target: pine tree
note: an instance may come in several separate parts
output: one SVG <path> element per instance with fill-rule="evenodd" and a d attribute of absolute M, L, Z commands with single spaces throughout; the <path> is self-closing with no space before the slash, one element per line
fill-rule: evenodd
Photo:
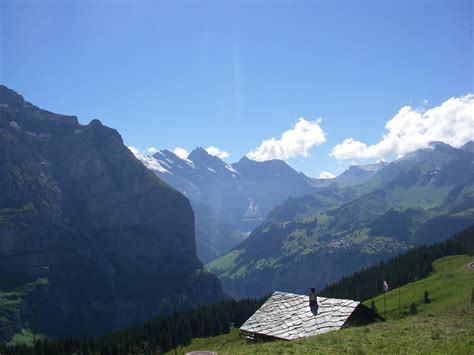
<path fill-rule="evenodd" d="M 224 319 L 222 323 L 222 334 L 227 334 L 231 331 L 230 330 L 228 319 Z"/>
<path fill-rule="evenodd" d="M 430 301 L 428 290 L 425 290 L 424 293 L 424 301 L 422 301 L 426 304 L 431 302 L 431 299 Z"/>
<path fill-rule="evenodd" d="M 167 333 L 162 333 L 160 337 L 160 347 L 162 351 L 163 352 L 167 352 L 171 350 L 172 348 L 171 340 L 169 334 Z"/>
<path fill-rule="evenodd" d="M 372 311 L 376 312 L 377 313 L 378 311 L 376 306 L 374 300 L 372 300 L 371 303 L 370 307 Z"/>
<path fill-rule="evenodd" d="M 221 323 L 219 318 L 214 318 L 213 326 L 212 331 L 212 335 L 215 336 L 220 335 L 221 333 Z"/>

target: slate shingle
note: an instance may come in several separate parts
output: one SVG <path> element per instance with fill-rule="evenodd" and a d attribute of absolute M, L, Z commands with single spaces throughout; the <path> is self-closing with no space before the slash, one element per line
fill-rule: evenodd
<path fill-rule="evenodd" d="M 342 299 L 331 299 L 322 297 L 318 297 L 318 307 L 317 312 L 313 312 L 309 305 L 309 296 L 280 292 L 274 292 L 270 298 L 241 326 L 240 330 L 247 332 L 258 334 L 289 340 L 315 335 L 321 334 L 326 332 L 340 329 L 346 322 L 349 317 L 359 304 L 360 302 Z"/>

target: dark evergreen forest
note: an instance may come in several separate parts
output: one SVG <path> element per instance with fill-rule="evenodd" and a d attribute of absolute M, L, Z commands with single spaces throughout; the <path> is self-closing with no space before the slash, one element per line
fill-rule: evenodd
<path fill-rule="evenodd" d="M 228 333 L 231 326 L 240 327 L 265 301 L 268 297 L 259 299 L 229 300 L 188 310 L 179 310 L 170 315 L 159 317 L 146 322 L 142 325 L 96 338 L 67 338 L 59 340 L 37 340 L 34 351 L 31 347 L 21 345 L 11 346 L 0 350 L 0 354 L 8 355 L 13 354 L 57 355 L 70 354 L 108 354 L 112 355 L 121 354 L 158 354 L 169 351 L 180 346 L 185 346 L 190 344 L 192 338 L 214 336 Z"/>

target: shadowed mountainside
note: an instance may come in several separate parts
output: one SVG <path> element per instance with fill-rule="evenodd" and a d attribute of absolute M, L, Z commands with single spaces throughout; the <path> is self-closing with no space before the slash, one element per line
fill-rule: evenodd
<path fill-rule="evenodd" d="M 3 317 L 0 324 L 4 338 L 14 334 L 31 318 L 30 306 L 33 302 L 38 304 L 38 330 L 54 337 L 70 335 L 93 335 L 139 323 L 158 314 L 170 312 L 175 301 L 180 308 L 215 301 L 224 298 L 218 279 L 202 270 L 202 265 L 197 257 L 194 235 L 194 216 L 188 199 L 165 183 L 142 165 L 124 145 L 119 133 L 95 120 L 86 125 L 79 124 L 76 117 L 56 114 L 41 109 L 27 102 L 19 95 L 4 86 L 0 86 L 0 272 L 0 291 L 16 291 L 17 298 L 0 307 L 3 314 L 10 314 L 11 318 Z"/>

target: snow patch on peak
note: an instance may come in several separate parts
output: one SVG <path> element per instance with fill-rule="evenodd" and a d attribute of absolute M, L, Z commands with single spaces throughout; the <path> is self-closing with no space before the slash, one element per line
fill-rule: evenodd
<path fill-rule="evenodd" d="M 237 173 L 237 172 L 231 165 L 227 164 L 225 166 L 226 169 L 233 173 Z"/>
<path fill-rule="evenodd" d="M 157 171 L 159 172 L 172 174 L 172 173 L 163 167 L 160 163 L 160 161 L 153 157 L 148 155 L 143 154 L 140 150 L 132 146 L 129 146 L 128 149 L 134 154 L 136 158 L 142 162 L 147 168 L 153 171 Z"/>
<path fill-rule="evenodd" d="M 171 172 L 163 167 L 158 160 L 150 156 L 142 156 L 144 157 L 140 159 L 145 166 L 151 170 L 172 174 Z"/>

